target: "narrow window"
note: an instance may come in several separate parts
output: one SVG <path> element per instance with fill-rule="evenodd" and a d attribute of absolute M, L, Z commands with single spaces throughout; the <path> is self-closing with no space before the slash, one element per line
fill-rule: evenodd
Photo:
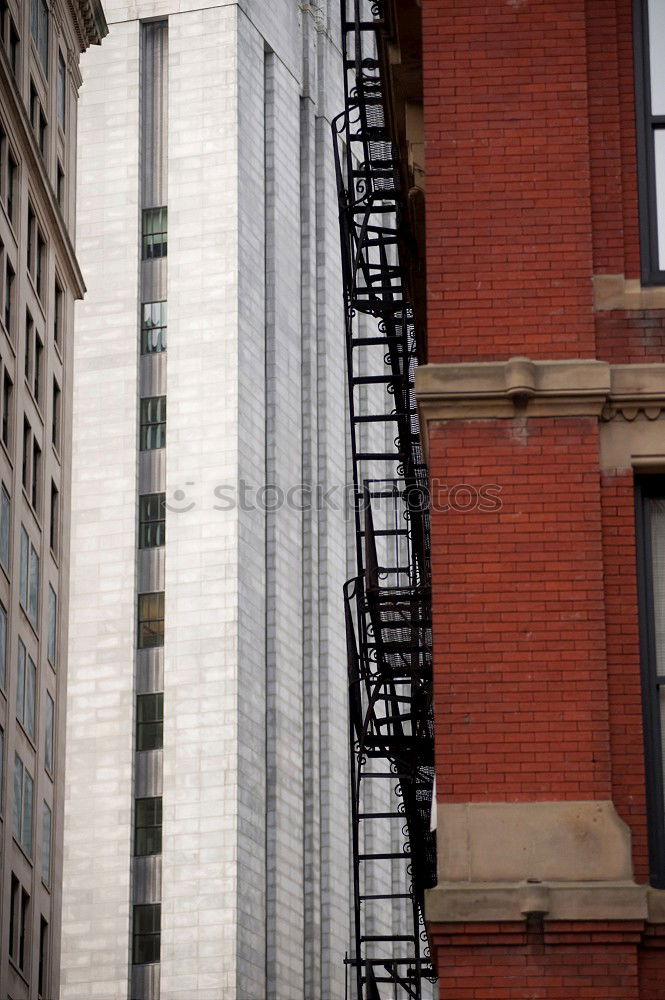
<path fill-rule="evenodd" d="M 33 801 L 33 780 L 28 770 L 24 766 L 19 754 L 15 754 L 14 793 L 13 836 L 30 857 L 32 853 L 32 823 Z"/>
<path fill-rule="evenodd" d="M 23 430 L 22 474 L 22 485 L 26 492 L 29 492 L 30 474 L 31 442 L 31 431 L 30 424 L 24 415 Z"/>
<path fill-rule="evenodd" d="M 140 856 L 152 855 L 161 853 L 162 847 L 162 797 L 157 797 L 136 799 L 135 806 L 135 835 L 134 856 Z"/>
<path fill-rule="evenodd" d="M 36 332 L 35 337 L 34 366 L 32 386 L 34 397 L 37 403 L 41 406 L 42 401 L 41 397 L 42 387 L 43 346 L 43 342 Z"/>
<path fill-rule="evenodd" d="M 50 530 L 49 534 L 50 542 L 50 547 L 55 556 L 58 554 L 59 522 L 59 491 L 52 480 L 51 485 L 50 520 Z"/>
<path fill-rule="evenodd" d="M 4 786 L 5 764 L 5 746 L 4 731 L 2 727 L 0 727 L 0 814 L 4 814 Z"/>
<path fill-rule="evenodd" d="M 48 981 L 48 924 L 45 918 L 41 915 L 40 920 L 39 968 L 38 969 L 38 996 L 41 1000 L 45 1000 L 49 992 Z"/>
<path fill-rule="evenodd" d="M 4 321 L 6 330 L 11 339 L 13 331 L 14 299 L 14 294 L 15 272 L 7 255 L 5 267 L 5 296 Z"/>
<path fill-rule="evenodd" d="M 32 461 L 31 496 L 31 503 L 34 510 L 39 514 L 40 508 L 41 463 L 41 450 L 35 438 L 33 436 Z"/>
<path fill-rule="evenodd" d="M 30 311 L 26 309 L 25 336 L 24 371 L 26 380 L 30 385 L 32 382 L 33 359 L 32 361 L 34 341 L 34 324 Z"/>
<path fill-rule="evenodd" d="M 0 561 L 7 571 L 9 571 L 9 552 L 10 534 L 11 504 L 8 492 L 3 484 L 0 491 Z"/>
<path fill-rule="evenodd" d="M 21 525 L 20 546 L 20 567 L 19 592 L 20 602 L 23 608 L 27 611 L 28 605 L 28 590 L 29 568 L 29 541 L 27 532 L 23 525 Z"/>
<path fill-rule="evenodd" d="M 31 657 L 27 655 L 25 646 L 19 637 L 18 644 L 17 669 L 17 700 L 16 711 L 17 717 L 30 738 L 34 741 L 35 729 L 36 666 Z"/>
<path fill-rule="evenodd" d="M 13 384 L 10 376 L 6 369 L 3 378 L 2 418 L 2 440 L 4 445 L 8 448 L 10 447 L 11 419 L 11 407 Z"/>
<path fill-rule="evenodd" d="M 37 234 L 36 280 L 36 288 L 39 298 L 43 300 L 44 286 L 44 277 L 46 265 L 46 245 L 45 240 L 39 228 Z"/>
<path fill-rule="evenodd" d="M 17 173 L 18 169 L 17 163 L 10 149 L 8 155 L 7 191 L 6 202 L 7 214 L 13 225 L 15 222 L 15 206 L 16 202 L 15 198 L 16 190 Z"/>
<path fill-rule="evenodd" d="M 166 421 L 166 396 L 159 396 L 141 399 L 140 410 L 141 414 L 140 435 L 140 450 L 151 450 L 165 447 Z"/>
<path fill-rule="evenodd" d="M 54 321 L 53 334 L 55 343 L 60 348 L 62 339 L 64 319 L 64 293 L 57 279 L 55 280 L 55 290 Z"/>
<path fill-rule="evenodd" d="M 66 67 L 64 58 L 60 50 L 58 56 L 57 100 L 57 114 L 59 127 L 64 131 L 66 122 Z"/>
<path fill-rule="evenodd" d="M 25 970 L 26 966 L 26 960 L 29 953 L 29 918 L 30 898 L 25 889 L 21 889 L 21 905 L 19 929 L 18 954 L 18 965 L 21 970 Z"/>
<path fill-rule="evenodd" d="M 10 64 L 14 76 L 17 77 L 19 68 L 19 62 L 20 40 L 19 34 L 13 19 L 10 14 L 9 19 L 9 37 L 8 52 Z"/>
<path fill-rule="evenodd" d="M 143 495 L 139 497 L 139 548 L 159 547 L 165 544 L 165 493 Z"/>
<path fill-rule="evenodd" d="M 60 162 L 58 160 L 56 171 L 56 199 L 61 209 L 64 209 L 65 185 L 65 177 L 64 170 Z"/>
<path fill-rule="evenodd" d="M 10 908 L 9 921 L 9 954 L 11 959 L 16 963 L 18 955 L 18 929 L 20 920 L 19 916 L 20 902 L 20 884 L 16 876 L 12 872 L 11 879 Z"/>
<path fill-rule="evenodd" d="M 30 549 L 30 573 L 28 603 L 28 616 L 35 629 L 37 628 L 38 618 L 39 571 L 39 557 L 35 549 L 31 544 Z"/>
<path fill-rule="evenodd" d="M 164 642 L 164 592 L 140 594 L 138 598 L 138 648 L 149 648 L 163 646 Z"/>
<path fill-rule="evenodd" d="M 54 377 L 53 382 L 52 436 L 52 442 L 55 449 L 59 451 L 60 433 L 60 420 L 61 394 L 60 387 Z"/>
<path fill-rule="evenodd" d="M 665 475 L 636 479 L 637 542 L 643 702 L 651 883 L 657 888 L 665 889 L 665 592 Z"/>
<path fill-rule="evenodd" d="M 167 324 L 167 303 L 163 301 L 143 303 L 142 308 L 141 331 L 141 354 L 159 353 L 166 350 Z"/>
<path fill-rule="evenodd" d="M 45 0 L 32 0 L 31 21 L 31 32 L 39 57 L 42 67 L 46 76 L 48 75 L 48 36 L 49 26 L 48 9 Z"/>
<path fill-rule="evenodd" d="M 136 747 L 137 751 L 147 751 L 163 748 L 163 692 L 137 695 L 137 724 Z"/>
<path fill-rule="evenodd" d="M 6 685 L 7 646 L 7 614 L 6 610 L 2 604 L 0 604 L 0 686 L 4 689 Z"/>
<path fill-rule="evenodd" d="M 51 809 L 45 801 L 43 803 L 42 826 L 42 843 L 41 876 L 42 880 L 47 887 L 50 887 L 51 871 L 51 849 L 52 827 L 52 816 Z"/>
<path fill-rule="evenodd" d="M 57 597 L 54 588 L 49 583 L 48 612 L 48 628 L 47 657 L 52 666 L 55 667 L 57 654 Z"/>
<path fill-rule="evenodd" d="M 44 753 L 45 769 L 49 775 L 53 775 L 54 755 L 54 737 L 55 705 L 52 696 L 47 692 L 46 699 L 45 722 L 45 736 Z"/>
<path fill-rule="evenodd" d="M 132 958 L 133 964 L 137 965 L 160 962 L 160 954 L 161 904 L 141 904 L 133 906 L 133 939 Z"/>
<path fill-rule="evenodd" d="M 142 253 L 143 259 L 151 259 L 162 258 L 167 255 L 167 207 L 156 207 L 143 210 L 142 218 Z"/>

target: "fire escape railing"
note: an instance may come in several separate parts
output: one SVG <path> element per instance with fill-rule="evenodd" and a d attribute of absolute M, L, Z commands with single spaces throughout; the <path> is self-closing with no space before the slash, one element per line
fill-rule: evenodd
<path fill-rule="evenodd" d="M 433 779 L 432 656 L 428 486 L 414 393 L 414 374 L 417 363 L 415 327 L 400 260 L 402 200 L 394 146 L 388 129 L 377 37 L 383 25 L 383 0 L 341 0 L 343 57 L 345 69 L 345 110 L 333 122 L 344 276 L 349 407 L 355 507 L 357 574 L 345 587 L 350 712 L 355 942 L 350 964 L 355 971 L 356 1000 L 423 998 L 423 982 L 433 976 L 423 918 L 424 891 L 436 882 L 436 846 L 430 827 Z"/>

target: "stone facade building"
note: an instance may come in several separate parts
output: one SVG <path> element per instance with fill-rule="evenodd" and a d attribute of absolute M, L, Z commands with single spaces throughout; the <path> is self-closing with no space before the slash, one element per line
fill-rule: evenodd
<path fill-rule="evenodd" d="M 342 586 L 347 574 L 344 346 L 336 193 L 329 124 L 342 103 L 338 3 L 251 0 L 222 3 L 114 0 L 106 8 L 111 32 L 101 50 L 88 53 L 83 69 L 78 239 L 89 292 L 76 320 L 72 556 L 62 979 L 62 1000 L 157 1000 L 306 1000 L 344 996 L 349 927 L 348 739 Z"/>
<path fill-rule="evenodd" d="M 73 333 L 74 301 L 84 294 L 84 284 L 74 248 L 79 57 L 91 44 L 98 45 L 108 29 L 98 0 L 76 2 L 5 0 L 0 6 L 0 719 L 0 840 L 1 844 L 0 995 L 16 1000 L 45 1000 L 58 995 L 64 798 L 64 735 L 67 656 Z"/>

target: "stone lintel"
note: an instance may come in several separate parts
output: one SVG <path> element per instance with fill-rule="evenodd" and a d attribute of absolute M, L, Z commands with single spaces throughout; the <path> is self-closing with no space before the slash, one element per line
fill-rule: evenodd
<path fill-rule="evenodd" d="M 623 274 L 605 274 L 593 276 L 593 298 L 595 311 L 625 310 L 623 311 L 640 310 L 665 309 L 665 286 L 642 286 L 640 279 L 626 279 Z"/>

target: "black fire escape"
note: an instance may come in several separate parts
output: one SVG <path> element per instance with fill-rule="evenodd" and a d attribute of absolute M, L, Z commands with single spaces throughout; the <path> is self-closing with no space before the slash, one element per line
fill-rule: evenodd
<path fill-rule="evenodd" d="M 389 132 L 378 45 L 383 18 L 382 0 L 341 0 L 346 107 L 334 123 L 335 148 L 345 289 L 349 405 L 355 499 L 357 574 L 345 587 L 350 710 L 355 930 L 355 952 L 349 962 L 355 970 L 356 1000 L 422 1000 L 424 981 L 433 977 L 423 920 L 423 891 L 435 883 L 435 836 L 430 830 L 433 778 L 432 654 L 428 492 L 414 393 L 414 372 L 418 362 L 413 311 L 409 305 L 400 254 L 403 204 L 395 151 Z"/>

